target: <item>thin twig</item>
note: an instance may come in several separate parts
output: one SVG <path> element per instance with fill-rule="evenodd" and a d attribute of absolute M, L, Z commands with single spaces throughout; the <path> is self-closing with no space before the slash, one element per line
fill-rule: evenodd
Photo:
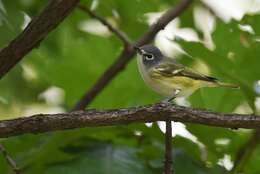
<path fill-rule="evenodd" d="M 221 20 L 223 20 L 218 16 L 220 15 L 217 15 L 210 5 L 207 4 L 209 3 L 207 3 L 202 0 L 201 2 L 200 0 L 200 2 L 202 6 L 203 7 L 209 10 L 209 12 L 217 18 Z"/>
<path fill-rule="evenodd" d="M 18 174 L 22 174 L 21 170 L 19 169 L 15 161 L 10 155 L 3 145 L 1 143 L 0 146 L 0 152 L 2 152 L 3 156 L 7 162 L 14 172 L 14 173 Z"/>
<path fill-rule="evenodd" d="M 118 73 L 122 71 L 127 64 L 135 54 L 135 50 L 131 47 L 133 46 L 128 45 L 128 46 L 124 48 L 124 49 L 116 60 L 100 77 L 97 81 L 81 98 L 73 108 L 72 111 L 85 109 L 84 108 L 105 88 L 105 87 Z M 143 45 L 151 41 L 160 30 L 164 29 L 165 26 L 176 17 L 182 13 L 193 1 L 194 0 L 183 0 L 175 7 L 170 9 L 161 16 L 156 23 L 155 23 L 148 29 L 149 30 L 142 35 L 134 45 L 139 46 Z"/>
<path fill-rule="evenodd" d="M 78 8 L 85 12 L 90 16 L 93 18 L 97 19 L 99 21 L 104 25 L 113 33 L 120 39 L 121 39 L 124 44 L 126 45 L 130 45 L 131 43 L 131 42 L 126 34 L 121 31 L 117 29 L 113 26 L 107 21 L 103 18 L 99 16 L 95 13 L 89 9 L 89 8 L 82 4 L 80 4 L 79 3 Z"/>
<path fill-rule="evenodd" d="M 142 122 L 140 123 L 149 122 L 162 121 L 169 120 L 187 123 L 194 123 L 230 128 L 260 128 L 260 117 L 256 115 L 251 115 L 235 114 L 233 113 L 227 114 L 200 109 L 196 109 L 174 105 L 173 104 L 157 103 L 157 104 L 127 108 L 108 110 L 90 110 L 56 114 L 40 114 L 28 117 L 23 117 L 15 119 L 0 121 L 0 137 L 8 137 L 28 133 L 39 133 L 48 132 L 67 129 L 71 129 L 85 127 L 91 127 L 106 126 L 128 124 Z"/>
<path fill-rule="evenodd" d="M 171 120 L 167 120 L 166 122 L 166 126 L 165 141 L 165 167 L 164 165 L 165 169 L 165 174 L 171 174 L 173 173 L 172 168 L 172 129 Z"/>
<path fill-rule="evenodd" d="M 253 152 L 259 144 L 260 142 L 260 129 L 258 129 L 254 131 L 254 132 L 250 137 L 248 141 L 240 147 L 236 155 L 233 168 L 232 167 L 232 171 L 233 173 L 238 172 L 242 172 L 245 165 L 249 158 L 252 154 Z"/>
<path fill-rule="evenodd" d="M 156 35 L 160 30 L 164 29 L 166 25 L 178 16 L 188 8 L 193 1 L 194 0 L 182 0 L 181 2 L 174 7 L 165 12 L 153 25 L 151 25 L 149 29 L 141 37 L 136 43 L 135 45 L 140 46 L 144 45 L 144 44 L 148 43 L 153 40 Z"/>

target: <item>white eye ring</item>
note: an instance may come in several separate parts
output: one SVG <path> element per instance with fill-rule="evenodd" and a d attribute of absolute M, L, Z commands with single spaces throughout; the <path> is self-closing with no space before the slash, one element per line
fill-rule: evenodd
<path fill-rule="evenodd" d="M 144 56 L 146 60 L 153 60 L 154 59 L 154 55 L 152 54 L 145 54 Z"/>

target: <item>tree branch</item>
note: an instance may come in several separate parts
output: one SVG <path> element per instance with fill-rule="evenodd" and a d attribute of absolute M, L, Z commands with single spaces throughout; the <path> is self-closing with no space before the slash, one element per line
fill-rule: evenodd
<path fill-rule="evenodd" d="M 256 115 L 227 114 L 209 111 L 201 109 L 196 109 L 179 106 L 171 104 L 157 103 L 158 104 L 128 108 L 109 110 L 95 110 L 79 111 L 67 113 L 53 114 L 39 114 L 29 117 L 25 117 L 9 120 L 0 121 L 0 137 L 8 137 L 28 133 L 40 133 L 60 130 L 84 127 L 111 126 L 111 125 L 126 124 L 137 122 L 150 122 L 168 120 L 190 123 L 196 123 L 214 126 L 233 128 L 260 128 L 260 117 Z"/>
<path fill-rule="evenodd" d="M 165 167 L 164 165 L 165 169 L 165 174 L 172 174 L 172 129 L 171 120 L 167 120 L 166 122 L 166 126 L 165 141 Z"/>
<path fill-rule="evenodd" d="M 117 59 L 103 74 L 91 88 L 90 90 L 86 92 L 83 96 L 73 108 L 72 111 L 84 109 L 98 94 L 117 74 L 123 70 L 126 65 L 131 59 L 135 54 L 135 51 L 132 46 L 128 45 L 129 46 L 126 46 Z M 183 0 L 174 8 L 170 9 L 161 16 L 156 23 L 153 24 L 143 36 L 138 39 L 138 41 L 133 45 L 139 46 L 143 45 L 151 41 L 160 30 L 164 29 L 165 26 L 172 20 L 183 12 L 193 1 L 194 0 Z"/>
<path fill-rule="evenodd" d="M 5 148 L 1 143 L 0 146 L 0 152 L 2 152 L 3 156 L 6 160 L 9 165 L 16 174 L 22 174 L 21 170 L 18 168 L 16 163 Z"/>
<path fill-rule="evenodd" d="M 47 34 L 57 27 L 59 23 L 61 23 L 63 19 L 67 16 L 80 0 L 52 0 L 42 12 L 38 16 L 33 19 L 20 35 L 19 35 L 7 45 L 7 46 L 0 50 L 0 79 L 12 68 L 28 53 L 34 48 L 38 46 L 43 39 L 47 36 Z M 16 174 L 20 174 L 21 172 L 17 166 L 15 162 L 11 157 L 3 145 L 0 144 L 0 150 L 3 154 L 4 158 L 5 158 Z"/>
<path fill-rule="evenodd" d="M 131 43 L 131 42 L 126 34 L 112 26 L 111 24 L 101 17 L 96 14 L 87 7 L 82 4 L 80 4 L 79 3 L 78 8 L 86 13 L 93 18 L 97 19 L 99 21 L 104 25 L 113 33 L 126 45 L 130 45 Z"/>
<path fill-rule="evenodd" d="M 77 4 L 80 0 L 52 0 L 42 12 L 30 22 L 23 32 L 19 35 L 13 40 L 4 48 L 0 52 L 0 79 L 13 67 L 29 52 L 34 48 L 38 46 L 42 40 L 46 37 L 49 32 L 56 28 L 71 11 Z"/>

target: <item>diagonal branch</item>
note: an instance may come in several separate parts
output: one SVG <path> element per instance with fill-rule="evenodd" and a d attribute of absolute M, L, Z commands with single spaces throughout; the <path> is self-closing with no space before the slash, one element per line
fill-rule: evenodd
<path fill-rule="evenodd" d="M 11 165 L 11 167 L 14 172 L 14 173 L 18 174 L 22 174 L 21 170 L 19 169 L 16 163 L 5 148 L 1 143 L 0 145 L 0 152 L 2 152 L 3 156 L 6 160 L 9 165 L 10 167 Z"/>
<path fill-rule="evenodd" d="M 233 165 L 232 171 L 233 173 L 238 172 L 242 172 L 245 165 L 248 160 L 252 154 L 255 149 L 256 149 L 260 142 L 260 129 L 256 129 L 252 135 L 250 137 L 246 143 L 241 146 L 236 154 L 234 162 L 234 167 Z"/>
<path fill-rule="evenodd" d="M 91 88 L 89 91 L 87 91 L 73 108 L 72 111 L 84 109 L 105 87 L 120 71 L 122 71 L 127 64 L 135 54 L 135 51 L 132 46 L 128 45 L 124 49 L 117 59 L 103 74 Z M 182 13 L 193 1 L 194 0 L 183 0 L 174 8 L 172 8 L 167 11 L 159 18 L 157 22 L 153 24 L 143 36 L 139 38 L 137 42 L 133 45 L 139 46 L 143 45 L 151 41 L 160 30 L 164 29 L 165 26 L 176 17 Z"/>
<path fill-rule="evenodd" d="M 157 22 L 152 25 L 148 30 L 136 43 L 137 46 L 141 46 L 153 40 L 155 36 L 160 30 L 164 29 L 165 26 L 174 19 L 187 9 L 189 6 L 193 1 L 194 0 L 183 0 L 175 7 L 170 9 L 163 14 L 157 21 Z"/>
<path fill-rule="evenodd" d="M 55 29 L 71 11 L 77 4 L 80 0 L 52 0 L 42 12 L 30 22 L 23 32 L 19 35 L 0 51 L 0 79 L 12 68 L 28 53 L 34 48 L 38 46 L 42 40 L 46 37 L 48 33 Z"/>
<path fill-rule="evenodd" d="M 19 35 L 7 45 L 7 46 L 0 50 L 0 79 L 12 68 L 28 53 L 34 48 L 38 46 L 43 39 L 47 36 L 47 34 L 57 27 L 76 5 L 80 0 L 52 0 L 42 12 L 38 16 L 33 19 L 20 35 Z M 20 174 L 21 172 L 17 166 L 15 162 L 11 157 L 3 145 L 0 144 L 0 150 L 3 154 L 4 158 L 5 158 L 16 174 Z"/>
<path fill-rule="evenodd" d="M 132 56 L 134 56 L 135 53 L 132 47 L 127 45 L 121 53 L 118 58 L 103 74 L 98 80 L 92 87 L 89 91 L 87 91 L 77 103 L 76 105 L 72 107 L 71 111 L 82 110 L 97 96 L 99 92 L 101 92 L 110 81 L 121 71 L 122 71 Z"/>
<path fill-rule="evenodd" d="M 168 120 L 190 123 L 194 123 L 230 128 L 260 128 L 260 117 L 256 115 L 246 115 L 230 113 L 230 114 L 219 113 L 201 109 L 196 109 L 174 105 L 172 104 L 159 103 L 151 105 L 109 110 L 95 110 L 95 109 L 84 111 L 77 111 L 68 113 L 52 114 L 39 114 L 29 117 L 25 117 L 9 120 L 0 121 L 0 137 L 7 137 L 29 133 L 34 133 L 34 134 L 53 131 L 86 127 L 109 126 L 113 125 L 126 124 L 138 122 L 150 122 Z"/>
<path fill-rule="evenodd" d="M 113 33 L 126 45 L 130 45 L 131 43 L 131 42 L 126 34 L 112 26 L 112 25 L 103 18 L 99 16 L 92 11 L 87 7 L 82 4 L 80 4 L 79 3 L 78 8 L 85 12 L 90 16 L 93 18 L 97 19 L 99 21 L 104 25 Z"/>

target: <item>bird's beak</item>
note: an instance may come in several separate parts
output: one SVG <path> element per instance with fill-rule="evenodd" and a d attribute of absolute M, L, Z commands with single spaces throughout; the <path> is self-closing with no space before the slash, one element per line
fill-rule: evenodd
<path fill-rule="evenodd" d="M 144 52 L 140 47 L 134 46 L 133 46 L 135 50 L 136 50 L 138 54 L 142 55 L 143 51 Z"/>

